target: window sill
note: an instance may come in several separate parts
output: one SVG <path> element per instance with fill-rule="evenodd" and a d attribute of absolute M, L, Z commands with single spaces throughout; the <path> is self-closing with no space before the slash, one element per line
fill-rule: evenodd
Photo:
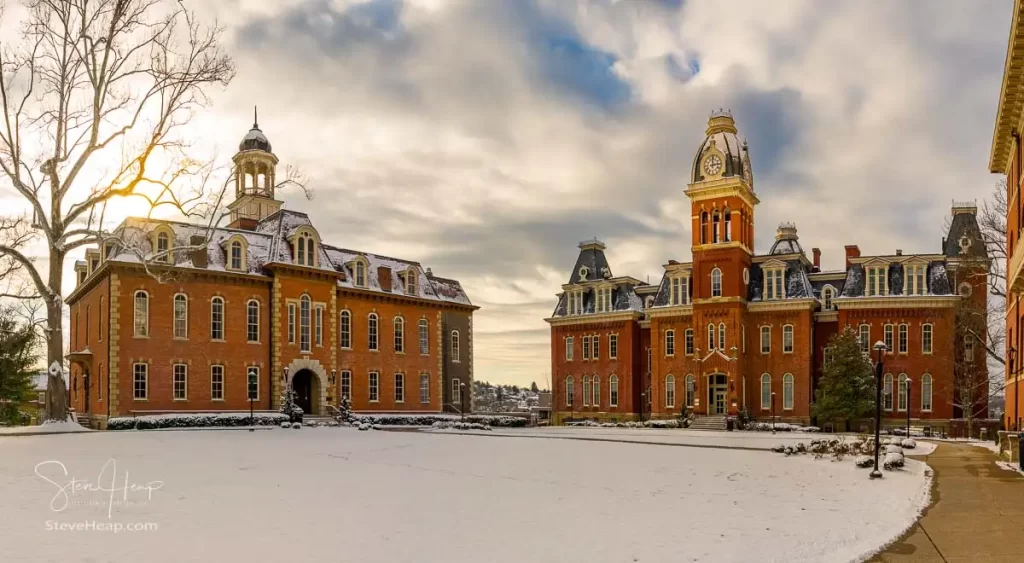
<path fill-rule="evenodd" d="M 396 350 L 395 353 L 397 355 L 405 355 L 405 353 L 404 351 L 400 351 Z"/>
<path fill-rule="evenodd" d="M 186 402 L 189 400 L 186 398 L 175 398 L 171 400 L 174 402 Z"/>
<path fill-rule="evenodd" d="M 210 341 L 212 343 L 226 343 L 226 340 L 224 339 L 217 339 L 211 338 Z"/>
<path fill-rule="evenodd" d="M 224 398 L 211 398 L 211 401 L 214 402 L 223 402 L 224 400 Z"/>
<path fill-rule="evenodd" d="M 144 398 L 133 398 L 133 402 L 148 402 L 148 399 Z"/>
<path fill-rule="evenodd" d="M 350 347 L 340 346 L 339 349 L 343 351 L 352 351 L 352 347 Z"/>
<path fill-rule="evenodd" d="M 175 341 L 188 341 L 188 338 L 186 337 L 172 337 L 172 340 Z"/>
<path fill-rule="evenodd" d="M 262 343 L 259 341 L 255 341 L 247 340 L 247 344 L 252 344 L 259 345 Z"/>
<path fill-rule="evenodd" d="M 136 339 L 148 339 L 152 338 L 150 336 L 140 335 L 133 335 L 133 338 Z"/>
<path fill-rule="evenodd" d="M 404 400 L 396 400 L 395 403 L 398 404 L 403 404 L 405 403 Z"/>
<path fill-rule="evenodd" d="M 378 400 L 372 400 L 372 399 L 368 401 L 368 402 L 376 404 L 379 404 L 380 401 Z"/>

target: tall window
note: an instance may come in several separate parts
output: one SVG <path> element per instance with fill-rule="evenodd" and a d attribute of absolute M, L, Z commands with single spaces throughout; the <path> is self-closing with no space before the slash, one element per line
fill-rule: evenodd
<path fill-rule="evenodd" d="M 366 266 L 361 260 L 357 260 L 354 265 L 355 275 L 355 285 L 358 287 L 366 287 Z"/>
<path fill-rule="evenodd" d="M 214 297 L 211 302 L 211 332 L 210 337 L 214 340 L 224 340 L 224 323 L 225 307 L 223 298 L 219 297 Z"/>
<path fill-rule="evenodd" d="M 180 401 L 187 400 L 187 365 L 183 364 L 174 364 L 172 367 L 172 396 L 173 400 Z"/>
<path fill-rule="evenodd" d="M 861 349 L 862 353 L 866 354 L 870 352 L 870 326 L 866 324 L 861 324 L 859 327 L 859 337 Z"/>
<path fill-rule="evenodd" d="M 314 342 L 316 346 L 323 346 L 323 314 L 324 310 L 322 306 L 318 306 L 314 308 Z"/>
<path fill-rule="evenodd" d="M 685 348 L 684 350 L 686 355 L 694 355 L 694 333 L 693 329 L 686 329 L 684 335 L 684 344 Z"/>
<path fill-rule="evenodd" d="M 683 305 L 688 303 L 689 283 L 689 278 L 682 276 L 671 278 L 670 291 L 670 301 L 673 306 Z"/>
<path fill-rule="evenodd" d="M 973 363 L 975 355 L 974 352 L 974 339 L 973 335 L 966 335 L 964 338 L 964 359 L 966 363 Z"/>
<path fill-rule="evenodd" d="M 259 302 L 255 299 L 247 301 L 247 341 L 255 343 L 259 342 L 260 335 L 259 324 Z"/>
<path fill-rule="evenodd" d="M 157 235 L 157 260 L 163 262 L 170 262 L 169 249 L 169 238 L 168 234 L 162 232 Z"/>
<path fill-rule="evenodd" d="M 379 402 L 379 376 L 378 372 L 372 371 L 368 373 L 368 396 L 370 402 Z"/>
<path fill-rule="evenodd" d="M 242 244 L 238 241 L 233 241 L 230 246 L 230 268 L 234 270 L 242 270 Z"/>
<path fill-rule="evenodd" d="M 726 349 L 726 327 L 725 323 L 719 323 L 719 329 L 718 348 L 724 352 Z"/>
<path fill-rule="evenodd" d="M 673 375 L 669 375 L 666 377 L 665 388 L 665 406 L 668 408 L 673 408 L 675 404 L 675 379 Z"/>
<path fill-rule="evenodd" d="M 567 294 L 568 302 L 568 314 L 572 315 L 581 314 L 583 313 L 582 291 L 572 291 Z"/>
<path fill-rule="evenodd" d="M 430 379 L 429 374 L 423 373 L 420 376 L 420 402 L 423 404 L 427 404 L 430 402 L 429 385 L 429 381 Z"/>
<path fill-rule="evenodd" d="M 823 311 L 831 311 L 833 308 L 833 300 L 835 296 L 835 289 L 831 286 L 825 286 L 822 291 Z"/>
<path fill-rule="evenodd" d="M 142 363 L 136 363 L 133 367 L 133 398 L 136 400 L 147 400 L 148 396 L 148 364 Z"/>
<path fill-rule="evenodd" d="M 297 313 L 295 303 L 288 303 L 288 344 L 295 344 L 296 340 L 296 322 Z"/>
<path fill-rule="evenodd" d="M 722 297 L 722 273 L 720 269 L 714 268 L 711 275 L 712 285 L 712 297 Z"/>
<path fill-rule="evenodd" d="M 394 376 L 394 397 L 396 403 L 404 403 L 404 374 L 396 373 Z"/>
<path fill-rule="evenodd" d="M 410 268 L 406 273 L 405 280 L 406 289 L 406 293 L 410 295 L 416 295 L 417 291 L 416 289 L 417 273 L 414 269 Z"/>
<path fill-rule="evenodd" d="M 925 295 L 927 292 L 927 287 L 925 281 L 925 276 L 926 266 L 919 265 L 917 266 L 908 266 L 906 275 L 907 287 L 906 295 Z"/>
<path fill-rule="evenodd" d="M 932 354 L 933 348 L 933 324 L 924 324 L 922 327 L 922 354 Z"/>
<path fill-rule="evenodd" d="M 685 406 L 692 408 L 694 406 L 695 394 L 695 379 L 692 374 L 688 374 L 685 379 Z"/>
<path fill-rule="evenodd" d="M 351 400 L 351 371 L 347 370 L 343 370 L 340 374 L 341 378 L 341 396 L 342 398 Z"/>
<path fill-rule="evenodd" d="M 429 355 L 429 325 L 427 319 L 422 319 L 418 322 L 419 340 L 420 355 Z"/>
<path fill-rule="evenodd" d="M 771 350 L 771 326 L 761 326 L 760 329 L 760 344 L 761 354 L 769 354 Z"/>
<path fill-rule="evenodd" d="M 886 324 L 883 328 L 883 332 L 884 336 L 883 340 L 887 349 L 886 353 L 891 354 L 895 352 L 895 338 L 894 325 L 890 324 Z"/>
<path fill-rule="evenodd" d="M 461 405 L 462 396 L 461 383 L 458 378 L 452 378 L 452 399 L 453 403 Z"/>
<path fill-rule="evenodd" d="M 731 225 L 731 211 L 727 208 L 724 213 L 724 241 L 728 242 L 732 240 Z"/>
<path fill-rule="evenodd" d="M 893 375 L 889 373 L 884 375 L 883 402 L 883 409 L 889 411 L 893 410 Z"/>
<path fill-rule="evenodd" d="M 708 213 L 705 211 L 701 213 L 700 238 L 700 244 L 707 244 L 707 234 L 709 225 L 708 218 Z"/>
<path fill-rule="evenodd" d="M 394 324 L 394 345 L 396 353 L 404 353 L 404 319 L 401 317 L 395 317 L 393 322 Z"/>
<path fill-rule="evenodd" d="M 867 282 L 865 292 L 866 296 L 882 296 L 888 294 L 888 289 L 886 277 L 887 268 L 883 267 L 872 267 L 867 269 Z"/>
<path fill-rule="evenodd" d="M 601 398 L 600 389 L 600 378 L 598 375 L 594 375 L 592 381 L 592 405 L 596 407 L 600 407 L 601 405 L 600 396 Z"/>
<path fill-rule="evenodd" d="M 783 353 L 793 353 L 794 349 L 794 327 L 791 325 L 785 325 L 783 328 Z"/>
<path fill-rule="evenodd" d="M 921 403 L 921 411 L 932 411 L 932 375 L 925 373 L 922 377 L 921 394 L 922 392 Z"/>
<path fill-rule="evenodd" d="M 609 337 L 609 359 L 617 359 L 617 335 L 612 333 Z"/>
<path fill-rule="evenodd" d="M 341 348 L 349 349 L 352 347 L 351 332 L 351 312 L 347 310 L 343 310 L 340 315 L 339 343 Z"/>
<path fill-rule="evenodd" d="M 772 300 L 783 299 L 785 294 L 784 289 L 784 269 L 779 268 L 765 270 L 764 275 L 764 295 L 766 300 Z"/>
<path fill-rule="evenodd" d="M 794 407 L 794 375 L 786 373 L 783 378 L 783 410 L 792 410 Z"/>
<path fill-rule="evenodd" d="M 372 312 L 368 317 L 368 329 L 367 333 L 368 337 L 368 347 L 370 351 L 378 351 L 378 315 Z"/>
<path fill-rule="evenodd" d="M 583 378 L 583 406 L 589 406 L 590 404 L 591 389 L 590 388 L 590 377 L 585 375 Z"/>
<path fill-rule="evenodd" d="M 103 322 L 105 313 L 104 302 L 104 298 L 101 294 L 99 305 L 98 330 L 98 340 L 103 342 Z"/>
<path fill-rule="evenodd" d="M 460 336 L 458 330 L 453 330 L 451 334 L 451 356 L 453 362 L 460 362 Z"/>
<path fill-rule="evenodd" d="M 666 356 L 674 356 L 675 349 L 674 334 L 674 330 L 670 329 L 665 331 L 665 352 Z"/>
<path fill-rule="evenodd" d="M 590 359 L 590 342 L 591 336 L 583 336 L 582 339 L 583 354 L 582 358 L 585 362 Z"/>
<path fill-rule="evenodd" d="M 574 338 L 570 336 L 565 339 L 565 359 L 572 362 L 574 354 Z"/>
<path fill-rule="evenodd" d="M 591 340 L 591 357 L 594 361 L 599 359 L 599 341 L 600 339 L 598 335 L 594 335 Z"/>
<path fill-rule="evenodd" d="M 565 382 L 565 402 L 566 406 L 572 406 L 574 403 L 574 381 L 572 376 L 567 376 Z"/>
<path fill-rule="evenodd" d="M 909 326 L 906 324 L 900 324 L 898 328 L 898 348 L 900 354 L 907 354 L 909 347 L 908 339 L 909 335 Z"/>
<path fill-rule="evenodd" d="M 908 375 L 902 372 L 898 377 L 898 398 L 897 409 L 900 411 L 906 411 L 908 406 L 907 402 L 908 396 Z"/>
<path fill-rule="evenodd" d="M 182 294 L 175 294 L 173 302 L 173 338 L 184 339 L 188 337 L 188 299 L 186 295 Z"/>
<path fill-rule="evenodd" d="M 597 312 L 608 312 L 612 311 L 612 288 L 598 288 L 596 293 L 597 297 Z"/>
<path fill-rule="evenodd" d="M 149 337 L 149 323 L 148 294 L 144 291 L 135 291 L 134 300 L 134 335 L 137 337 Z"/>
<path fill-rule="evenodd" d="M 714 210 L 712 214 L 712 243 L 718 243 L 720 239 L 719 227 L 720 225 L 720 215 L 718 210 Z"/>
<path fill-rule="evenodd" d="M 299 338 L 300 350 L 303 352 L 309 352 L 311 349 L 311 299 L 307 294 L 300 297 L 299 310 Z"/>
<path fill-rule="evenodd" d="M 609 383 L 610 398 L 609 405 L 611 407 L 618 407 L 619 391 L 619 381 L 617 375 L 612 374 L 614 375 L 610 376 Z"/>
<path fill-rule="evenodd" d="M 761 376 L 761 410 L 771 410 L 771 379 L 769 374 L 766 373 Z"/>
<path fill-rule="evenodd" d="M 213 365 L 211 368 L 211 400 L 220 401 L 224 400 L 224 367 L 220 365 Z"/>
<path fill-rule="evenodd" d="M 716 330 L 715 325 L 712 323 L 707 326 L 707 343 L 708 347 L 707 349 L 709 352 L 715 349 L 716 339 Z"/>
<path fill-rule="evenodd" d="M 297 239 L 297 261 L 298 265 L 310 266 L 314 266 L 315 244 L 312 236 L 308 233 L 301 233 Z"/>
<path fill-rule="evenodd" d="M 257 401 L 259 398 L 259 367 L 255 366 L 249 366 L 246 371 L 247 375 L 247 399 L 251 399 L 253 401 Z"/>

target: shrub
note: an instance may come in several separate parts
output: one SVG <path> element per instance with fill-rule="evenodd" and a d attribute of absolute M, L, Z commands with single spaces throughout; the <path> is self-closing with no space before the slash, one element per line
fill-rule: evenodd
<path fill-rule="evenodd" d="M 150 415 L 135 417 L 115 417 L 108 420 L 107 430 L 142 430 L 176 428 L 222 427 L 244 427 L 253 424 L 259 426 L 274 426 L 288 420 L 288 416 L 278 413 L 255 413 L 251 420 L 249 413 L 212 413 L 208 414 L 172 414 Z"/>
<path fill-rule="evenodd" d="M 901 446 L 905 449 L 912 449 L 916 448 L 916 441 L 911 438 L 907 438 L 902 441 Z"/>
<path fill-rule="evenodd" d="M 463 419 L 456 415 L 432 414 L 381 414 L 379 415 L 354 415 L 355 422 L 360 424 L 364 423 L 379 426 L 431 426 L 436 422 L 459 422 L 474 423 L 494 427 L 526 427 L 527 419 L 519 417 L 486 415 L 468 415 Z"/>
<path fill-rule="evenodd" d="M 902 455 L 902 448 L 898 445 L 889 444 L 885 448 L 885 452 L 888 456 L 888 454 L 898 454 Z"/>
<path fill-rule="evenodd" d="M 904 467 L 904 457 L 902 453 L 887 453 L 884 459 L 883 468 L 890 471 Z"/>
<path fill-rule="evenodd" d="M 436 421 L 430 428 L 437 429 L 475 430 L 492 431 L 491 427 L 479 423 L 443 421 Z"/>
<path fill-rule="evenodd" d="M 874 458 L 864 455 L 860 455 L 855 460 L 855 464 L 857 467 L 866 468 L 873 467 L 874 463 Z"/>

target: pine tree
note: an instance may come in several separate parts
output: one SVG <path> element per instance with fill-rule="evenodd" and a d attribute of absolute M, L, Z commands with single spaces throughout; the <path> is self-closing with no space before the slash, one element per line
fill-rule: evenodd
<path fill-rule="evenodd" d="M 296 393 L 290 383 L 285 386 L 285 389 L 282 395 L 282 404 L 280 408 L 280 412 L 289 416 L 289 422 L 301 422 L 303 413 L 303 410 L 295 402 Z"/>
<path fill-rule="evenodd" d="M 531 385 L 531 392 L 535 394 L 539 392 L 539 389 L 536 383 L 537 382 L 532 382 Z"/>
<path fill-rule="evenodd" d="M 848 326 L 840 333 L 835 335 L 830 339 L 826 352 L 826 361 L 813 408 L 813 413 L 819 420 L 831 422 L 844 421 L 849 425 L 850 421 L 869 415 L 875 407 L 875 383 L 869 358 L 862 352 L 858 335 Z"/>
<path fill-rule="evenodd" d="M 343 397 L 339 406 L 338 413 L 336 419 L 338 422 L 351 423 L 355 422 L 355 417 L 351 411 L 350 401 L 347 397 Z"/>
<path fill-rule="evenodd" d="M 32 367 L 37 359 L 35 354 L 36 334 L 30 327 L 19 325 L 10 310 L 6 309 L 0 311 L 0 422 L 15 424 L 22 422 L 18 407 L 20 403 L 29 399 L 33 389 L 32 378 L 34 371 Z"/>

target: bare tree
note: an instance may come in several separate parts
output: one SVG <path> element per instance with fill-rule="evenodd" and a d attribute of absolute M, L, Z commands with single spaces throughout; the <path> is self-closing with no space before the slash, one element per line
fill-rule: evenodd
<path fill-rule="evenodd" d="M 231 60 L 219 47 L 220 27 L 201 27 L 181 3 L 170 0 L 26 0 L 27 15 L 21 23 L 20 42 L 0 41 L 0 188 L 22 196 L 31 215 L 9 215 L 0 219 L 0 276 L 5 298 L 43 301 L 46 311 L 47 364 L 63 366 L 62 283 L 66 255 L 79 247 L 100 243 L 112 236 L 103 222 L 111 202 L 131 197 L 145 202 L 150 212 L 165 206 L 187 217 L 214 217 L 226 184 L 215 195 L 206 187 L 213 171 L 212 161 L 193 158 L 181 131 L 195 111 L 207 104 L 206 88 L 229 83 L 235 71 Z M 51 372 L 47 406 L 49 419 L 64 419 L 66 411 L 62 374 Z"/>
<path fill-rule="evenodd" d="M 957 305 L 955 313 L 955 329 L 952 389 L 949 395 L 952 406 L 960 411 L 960 415 L 966 422 L 968 435 L 973 436 L 974 420 L 987 417 L 988 402 L 992 394 L 992 383 L 987 376 L 986 358 L 987 354 L 986 331 L 989 324 L 988 310 L 976 299 L 963 299 Z"/>

